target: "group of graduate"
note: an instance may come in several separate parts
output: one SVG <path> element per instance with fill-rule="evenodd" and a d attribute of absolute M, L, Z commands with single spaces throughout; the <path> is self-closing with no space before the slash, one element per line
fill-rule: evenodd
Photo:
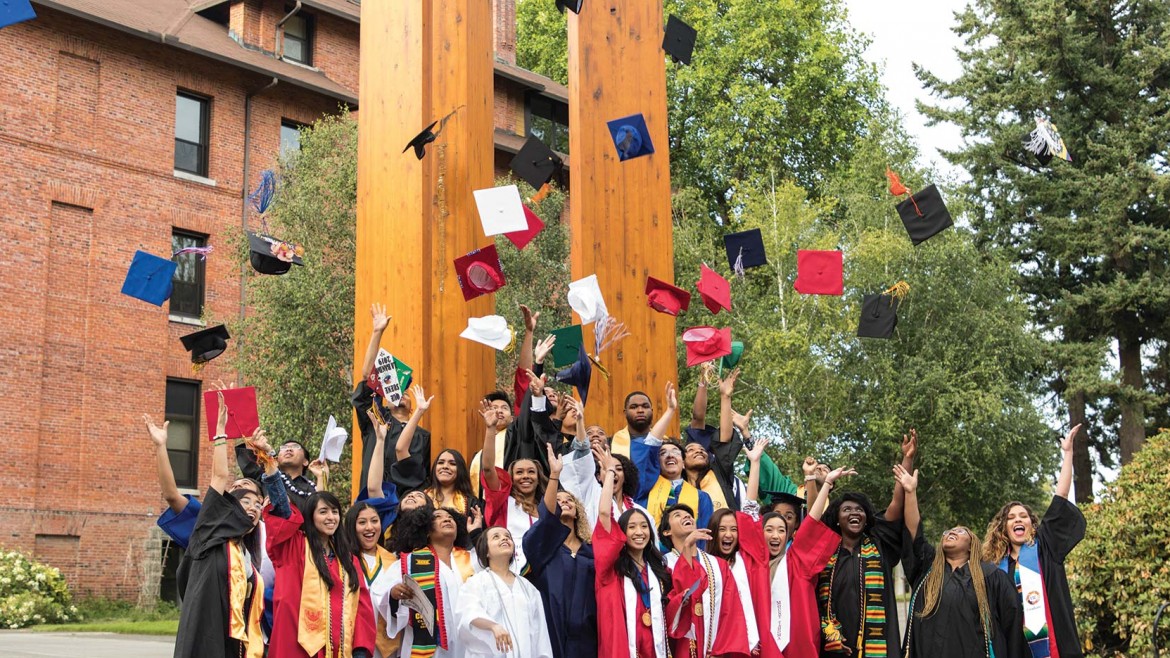
<path fill-rule="evenodd" d="M 649 395 L 634 391 L 625 398 L 625 427 L 609 429 L 587 422 L 585 404 L 548 386 L 542 365 L 554 341 L 532 342 L 538 316 L 524 309 L 526 329 L 512 395 L 493 391 L 481 402 L 482 450 L 471 459 L 448 447 L 431 458 L 431 437 L 421 424 L 433 401 L 417 385 L 397 404 L 387 404 L 370 375 L 388 317 L 374 306 L 371 345 L 353 399 L 363 435 L 364 490 L 348 509 L 324 487 L 329 471 L 294 440 L 273 447 L 262 429 L 234 447 L 242 477 L 232 478 L 226 434 L 228 407 L 220 401 L 210 484 L 201 500 L 178 492 L 166 452 L 167 429 L 144 417 L 156 450 L 160 483 L 168 507 L 157 523 L 185 551 L 177 577 L 182 606 L 175 658 L 244 657 L 299 658 L 480 657 L 536 658 L 883 657 L 1075 658 L 1081 656 L 1063 560 L 1085 533 L 1084 517 L 1070 501 L 1072 430 L 1061 445 L 1063 459 L 1054 497 L 1042 521 L 1024 503 L 1008 502 L 991 520 L 982 540 L 968 527 L 951 527 L 933 541 L 924 536 L 918 495 L 917 436 L 912 430 L 901 442 L 902 462 L 891 467 L 892 498 L 881 512 L 863 493 L 832 494 L 854 471 L 804 460 L 802 487 L 785 477 L 764 452 L 768 441 L 752 437 L 751 415 L 732 408 L 738 369 L 721 379 L 705 367 L 682 440 L 665 436 L 678 411 L 677 392 L 668 383 L 658 417 Z M 905 629 L 899 624 L 894 569 L 901 562 L 912 591 Z M 709 387 L 718 387 L 719 426 L 706 424 Z M 748 464 L 746 484 L 737 474 L 735 463 L 742 451 Z"/>

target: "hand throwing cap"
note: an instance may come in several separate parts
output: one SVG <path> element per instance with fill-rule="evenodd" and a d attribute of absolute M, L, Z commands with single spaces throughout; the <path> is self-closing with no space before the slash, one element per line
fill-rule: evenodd
<path fill-rule="evenodd" d="M 667 22 L 662 46 L 675 62 L 690 65 L 697 35 L 695 29 L 674 15 L 670 15 Z"/>
<path fill-rule="evenodd" d="M 700 326 L 687 329 L 682 336 L 686 350 L 688 367 L 715 360 L 732 353 L 731 328 L 718 329 L 708 326 Z"/>
<path fill-rule="evenodd" d="M 492 245 L 476 250 L 455 260 L 454 265 L 457 278 L 465 300 L 469 301 L 485 294 L 490 294 L 503 287 L 506 283 L 496 246 Z"/>
<path fill-rule="evenodd" d="M 737 275 L 742 275 L 744 270 L 766 265 L 767 262 L 761 230 L 757 228 L 742 232 L 724 235 L 725 247 L 729 265 Z"/>
<path fill-rule="evenodd" d="M 701 275 L 696 287 L 704 304 L 712 314 L 717 314 L 722 309 L 731 310 L 730 286 L 727 280 L 704 264 L 701 267 Z"/>
<path fill-rule="evenodd" d="M 563 164 L 562 159 L 549 147 L 535 137 L 529 137 L 519 151 L 510 162 L 510 168 L 516 175 L 534 188 L 538 190 L 549 181 Z"/>
<path fill-rule="evenodd" d="M 673 316 L 677 316 L 681 312 L 688 310 L 691 298 L 691 294 L 685 290 L 660 280 L 653 277 L 648 277 L 645 288 L 648 305 L 658 312 Z"/>
<path fill-rule="evenodd" d="M 124 294 L 160 307 L 171 295 L 173 290 L 173 278 L 178 265 L 170 260 L 137 250 L 134 255 L 121 291 Z"/>
<path fill-rule="evenodd" d="M 892 335 L 897 323 L 897 308 L 900 302 L 894 296 L 886 294 L 869 294 L 864 296 L 861 308 L 861 314 L 856 336 L 883 339 L 889 339 Z"/>
<path fill-rule="evenodd" d="M 797 258 L 797 276 L 794 286 L 795 290 L 804 294 L 835 295 L 843 295 L 843 257 L 841 251 L 831 250 L 799 250 Z"/>
<path fill-rule="evenodd" d="M 227 347 L 227 340 L 231 337 L 223 324 L 213 327 L 189 334 L 180 338 L 185 349 L 191 353 L 192 363 L 197 364 L 205 363 L 215 358 L 224 352 Z"/>
<path fill-rule="evenodd" d="M 641 113 L 610 121 L 607 124 L 617 150 L 619 161 L 624 161 L 654 153 L 654 149 L 644 117 Z"/>
<path fill-rule="evenodd" d="M 304 253 L 303 246 L 277 239 L 266 235 L 248 232 L 251 265 L 259 274 L 282 275 L 289 271 L 293 264 L 303 266 L 302 257 Z"/>

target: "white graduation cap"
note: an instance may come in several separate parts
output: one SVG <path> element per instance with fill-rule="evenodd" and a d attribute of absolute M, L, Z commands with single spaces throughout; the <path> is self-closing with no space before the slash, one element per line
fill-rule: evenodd
<path fill-rule="evenodd" d="M 516 185 L 505 186 L 473 191 L 485 236 L 491 236 L 527 230 L 528 224 L 520 194 Z"/>
<path fill-rule="evenodd" d="M 609 315 L 602 295 L 596 275 L 591 275 L 569 284 L 568 302 L 572 309 L 580 316 L 582 325 L 587 325 Z"/>
<path fill-rule="evenodd" d="M 488 346 L 498 350 L 506 350 L 513 341 L 513 333 L 504 317 L 497 315 L 491 315 L 477 318 L 473 317 L 468 319 L 468 326 L 459 336 Z"/>
<path fill-rule="evenodd" d="M 339 462 L 343 448 L 348 438 L 348 434 L 346 429 L 338 426 L 335 416 L 330 415 L 321 446 L 320 459 L 335 462 Z"/>

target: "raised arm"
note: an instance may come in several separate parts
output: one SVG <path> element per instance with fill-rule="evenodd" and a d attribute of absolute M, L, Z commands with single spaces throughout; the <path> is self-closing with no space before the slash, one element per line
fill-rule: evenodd
<path fill-rule="evenodd" d="M 708 386 L 707 384 L 708 374 L 714 367 L 711 362 L 705 362 L 700 369 L 700 374 L 698 378 L 697 388 L 692 408 L 690 427 L 699 430 L 706 428 L 706 418 L 708 402 Z"/>
<path fill-rule="evenodd" d="M 519 356 L 518 369 L 522 371 L 531 370 L 534 364 L 533 355 L 533 351 L 534 333 L 537 326 L 537 322 L 540 316 L 540 312 L 533 313 L 527 306 L 523 304 L 519 306 L 523 316 L 525 331 L 522 342 Z"/>
<path fill-rule="evenodd" d="M 738 367 L 730 371 L 728 377 L 720 381 L 719 387 L 720 395 L 720 430 L 718 440 L 722 442 L 730 441 L 733 431 L 733 420 L 732 399 L 735 387 L 740 371 Z"/>
<path fill-rule="evenodd" d="M 429 408 L 434 396 L 427 398 L 421 385 L 415 384 L 411 389 L 415 404 L 412 414 L 396 441 L 395 450 L 396 460 L 405 460 L 411 457 L 410 448 L 415 434 L 423 416 Z"/>
<path fill-rule="evenodd" d="M 1061 454 L 1062 458 L 1061 467 L 1056 486 L 1055 495 L 1063 498 L 1068 499 L 1071 488 L 1073 476 L 1073 451 L 1074 439 L 1081 427 L 1080 423 L 1072 428 L 1061 442 Z"/>
<path fill-rule="evenodd" d="M 230 480 L 226 428 L 228 417 L 228 410 L 222 392 L 217 392 L 218 412 L 216 427 L 216 433 L 213 438 L 212 470 L 209 488 L 215 490 L 221 494 L 225 492 Z"/>
<path fill-rule="evenodd" d="M 747 495 L 749 500 L 755 501 L 759 501 L 759 490 L 761 459 L 767 442 L 763 440 L 759 440 L 754 443 L 751 449 L 747 450 L 746 454 L 749 461 L 749 475 L 747 487 Z"/>
<path fill-rule="evenodd" d="M 677 393 L 673 383 L 668 381 L 665 388 L 666 408 L 650 430 L 650 436 L 660 440 L 664 438 L 676 413 L 678 408 Z"/>
<path fill-rule="evenodd" d="M 499 489 L 499 479 L 496 469 L 495 447 L 497 434 L 496 425 L 501 413 L 493 409 L 487 401 L 483 399 L 480 406 L 480 412 L 485 424 L 485 433 L 483 446 L 481 454 L 480 469 L 481 476 L 491 490 Z"/>
<path fill-rule="evenodd" d="M 904 434 L 901 446 L 902 459 L 901 466 L 907 472 L 913 472 L 917 448 L 917 436 L 916 429 L 911 428 L 908 436 Z M 890 521 L 896 521 L 902 517 L 904 504 L 904 491 L 900 482 L 896 479 L 891 501 L 885 512 L 885 518 Z"/>
<path fill-rule="evenodd" d="M 818 494 L 811 508 L 808 509 L 808 516 L 819 521 L 822 517 L 828 497 L 837 479 L 844 476 L 851 476 L 857 474 L 855 470 L 844 468 L 839 468 L 829 472 L 826 476 L 824 485 L 820 487 Z"/>
<path fill-rule="evenodd" d="M 604 453 L 602 490 L 598 506 L 598 522 L 607 533 L 611 532 L 612 524 L 613 493 L 616 474 L 616 461 L 609 453 L 607 448 L 603 448 Z"/>
<path fill-rule="evenodd" d="M 362 379 L 368 378 L 374 367 L 382 336 L 390 320 L 390 316 L 386 315 L 384 304 L 371 304 L 371 313 L 373 324 L 369 343 L 363 360 L 362 371 Z"/>
<path fill-rule="evenodd" d="M 384 494 L 383 489 L 385 440 L 388 428 L 371 406 L 366 412 L 371 422 L 375 432 L 375 443 L 367 474 L 366 490 L 369 498 L 382 498 Z"/>
<path fill-rule="evenodd" d="M 157 475 L 162 496 L 172 511 L 177 514 L 185 509 L 189 501 L 179 491 L 175 479 L 167 450 L 167 445 L 169 421 L 165 421 L 161 427 L 155 425 L 152 418 L 144 413 L 143 418 L 155 448 Z"/>
<path fill-rule="evenodd" d="M 899 464 L 894 467 L 893 472 L 895 477 L 904 493 L 904 501 L 903 522 L 912 539 L 916 539 L 921 519 L 920 511 L 916 494 L 919 473 L 916 469 L 912 473 Z"/>

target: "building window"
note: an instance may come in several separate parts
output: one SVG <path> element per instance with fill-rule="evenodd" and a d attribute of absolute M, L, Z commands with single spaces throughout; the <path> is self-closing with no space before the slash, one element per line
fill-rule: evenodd
<path fill-rule="evenodd" d="M 199 319 L 203 312 L 205 281 L 205 261 L 195 253 L 186 253 L 174 257 L 177 267 L 173 279 L 173 289 L 169 305 L 169 314 L 178 316 Z M 176 230 L 172 234 L 172 254 L 186 248 L 207 246 L 207 236 Z"/>
<path fill-rule="evenodd" d="M 543 96 L 534 94 L 529 96 L 527 104 L 527 134 L 540 140 L 556 151 L 567 154 L 569 150 L 568 119 L 568 106 Z"/>
<path fill-rule="evenodd" d="M 306 65 L 312 65 L 312 18 L 303 14 L 297 14 L 288 19 L 283 25 L 283 47 L 282 54 L 283 58 L 289 60 Z"/>
<path fill-rule="evenodd" d="M 177 487 L 194 489 L 198 487 L 198 452 L 200 384 L 196 382 L 168 379 L 166 384 L 165 419 L 169 422 L 167 448 Z"/>
<path fill-rule="evenodd" d="M 289 120 L 282 120 L 280 132 L 280 156 L 285 157 L 300 151 L 300 146 L 301 130 L 305 125 Z"/>
<path fill-rule="evenodd" d="M 208 99 L 180 91 L 176 96 L 175 147 L 174 169 L 204 177 L 208 176 L 209 110 L 210 103 Z"/>

